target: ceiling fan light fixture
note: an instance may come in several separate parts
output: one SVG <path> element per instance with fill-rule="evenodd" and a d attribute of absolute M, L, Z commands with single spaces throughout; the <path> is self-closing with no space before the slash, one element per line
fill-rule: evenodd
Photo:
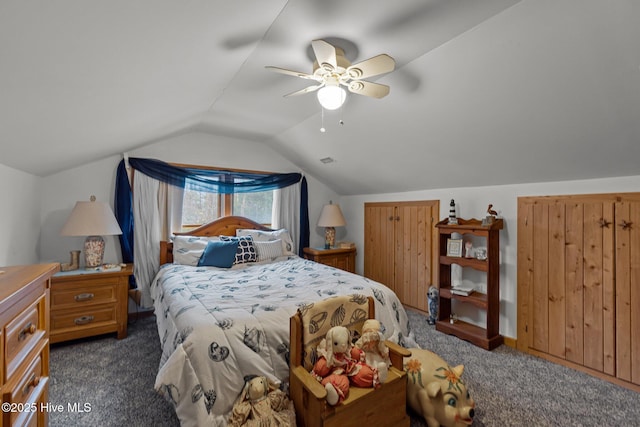
<path fill-rule="evenodd" d="M 341 87 L 337 85 L 326 85 L 319 89 L 317 93 L 317 97 L 319 102 L 324 109 L 329 110 L 335 110 L 341 107 L 344 103 L 346 99 L 346 91 Z"/>

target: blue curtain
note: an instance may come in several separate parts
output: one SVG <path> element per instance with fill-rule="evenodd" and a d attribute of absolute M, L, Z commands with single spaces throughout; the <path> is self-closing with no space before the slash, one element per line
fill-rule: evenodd
<path fill-rule="evenodd" d="M 299 256 L 302 257 L 304 256 L 302 249 L 309 246 L 310 232 L 309 220 L 308 205 L 308 195 L 307 182 L 305 177 L 302 177 L 301 187 L 300 206 L 300 227 L 299 252 Z"/>
<path fill-rule="evenodd" d="M 128 158 L 130 166 L 150 177 L 169 184 L 183 188 L 188 184 L 191 189 L 226 194 L 266 191 L 282 188 L 301 182 L 300 230 L 299 253 L 302 257 L 302 248 L 308 246 L 310 232 L 308 214 L 308 193 L 306 180 L 300 173 L 270 174 L 248 173 L 224 170 L 213 170 L 177 167 L 155 159 Z M 117 168 L 116 182 L 115 215 L 123 231 L 120 240 L 124 262 L 133 262 L 133 223 L 132 196 L 124 159 Z"/>
<path fill-rule="evenodd" d="M 123 233 L 119 237 L 123 262 L 128 264 L 133 262 L 133 219 L 132 196 L 126 169 L 124 161 L 121 161 L 117 169 L 115 188 L 114 213 Z M 129 276 L 130 287 L 135 289 L 135 276 Z"/>

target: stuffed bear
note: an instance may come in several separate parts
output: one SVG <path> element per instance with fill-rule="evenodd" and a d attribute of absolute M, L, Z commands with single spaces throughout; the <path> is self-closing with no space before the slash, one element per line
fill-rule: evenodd
<path fill-rule="evenodd" d="M 229 427 L 250 426 L 258 427 L 267 425 L 282 426 L 295 426 L 296 424 L 293 402 L 289 400 L 285 393 L 272 384 L 263 376 L 250 375 L 245 377 L 245 384 L 241 393 L 236 400 L 233 406 L 233 410 L 229 420 Z"/>
<path fill-rule="evenodd" d="M 388 368 L 391 364 L 389 356 L 389 350 L 384 342 L 384 338 L 381 332 L 381 325 L 379 321 L 375 319 L 369 319 L 364 322 L 360 338 L 356 341 L 355 346 L 364 351 L 364 362 L 373 369 L 374 373 L 373 386 L 376 387 L 385 382 L 388 374 Z"/>
<path fill-rule="evenodd" d="M 364 358 L 364 352 L 351 344 L 351 334 L 345 326 L 334 326 L 328 332 L 317 348 L 319 356 L 311 372 L 325 388 L 327 392 L 326 402 L 330 405 L 336 405 L 344 400 L 348 395 L 350 385 L 362 387 L 369 387 L 373 386 L 374 373 L 372 368 L 360 360 Z"/>

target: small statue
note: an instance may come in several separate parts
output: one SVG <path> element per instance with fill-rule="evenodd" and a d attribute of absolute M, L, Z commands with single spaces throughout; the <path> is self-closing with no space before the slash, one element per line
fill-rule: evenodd
<path fill-rule="evenodd" d="M 428 290 L 428 295 L 427 293 L 429 315 L 427 319 L 428 324 L 433 325 L 435 324 L 438 316 L 439 291 L 435 286 L 430 286 Z"/>
<path fill-rule="evenodd" d="M 465 258 L 472 258 L 472 242 L 470 241 L 466 241 L 465 244 Z"/>
<path fill-rule="evenodd" d="M 487 210 L 488 215 L 482 220 L 482 225 L 484 226 L 488 226 L 494 223 L 495 220 L 497 215 L 498 215 L 497 211 L 496 211 L 492 209 L 493 205 L 489 203 Z"/>
<path fill-rule="evenodd" d="M 449 213 L 448 224 L 458 225 L 458 222 L 456 214 L 456 208 L 455 204 L 454 199 L 451 199 Z"/>

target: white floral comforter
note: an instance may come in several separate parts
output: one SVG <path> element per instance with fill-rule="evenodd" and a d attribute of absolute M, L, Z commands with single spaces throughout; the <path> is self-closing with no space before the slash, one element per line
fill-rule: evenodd
<path fill-rule="evenodd" d="M 374 296 L 376 303 L 376 316 L 383 326 L 386 338 L 409 347 L 417 346 L 409 331 L 408 318 L 396 295 L 387 287 L 360 276 L 297 257 L 282 257 L 271 263 L 243 264 L 230 269 L 169 264 L 162 266 L 152 284 L 151 289 L 162 347 L 162 356 L 155 386 L 174 406 L 183 426 L 224 426 L 236 398 L 242 390 L 245 375 L 253 374 L 264 375 L 276 382 L 286 382 L 289 374 L 289 319 L 300 306 L 338 294 L 360 294 Z"/>

